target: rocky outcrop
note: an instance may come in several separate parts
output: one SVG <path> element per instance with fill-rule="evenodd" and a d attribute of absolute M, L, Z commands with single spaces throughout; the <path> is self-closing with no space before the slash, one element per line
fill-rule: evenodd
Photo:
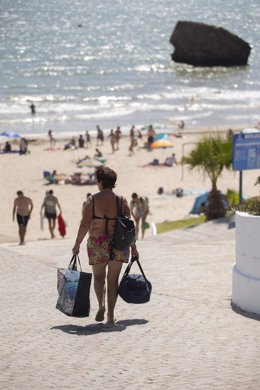
<path fill-rule="evenodd" d="M 251 48 L 248 43 L 237 36 L 222 28 L 195 22 L 185 21 L 178 21 L 170 39 L 170 43 L 174 46 L 175 49 L 171 59 L 176 62 L 190 64 L 196 66 L 229 66 L 246 65 L 249 57 Z"/>

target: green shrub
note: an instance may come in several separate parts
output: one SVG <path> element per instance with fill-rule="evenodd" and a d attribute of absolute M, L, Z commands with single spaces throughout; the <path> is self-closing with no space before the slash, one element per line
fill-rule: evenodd
<path fill-rule="evenodd" d="M 239 193 L 234 190 L 230 189 L 228 189 L 225 195 L 227 201 L 229 205 L 237 205 L 239 202 Z"/>
<path fill-rule="evenodd" d="M 246 200 L 242 203 L 238 205 L 233 206 L 232 209 L 235 211 L 239 211 L 246 212 L 249 214 L 253 215 L 260 216 L 260 197 L 253 197 Z"/>

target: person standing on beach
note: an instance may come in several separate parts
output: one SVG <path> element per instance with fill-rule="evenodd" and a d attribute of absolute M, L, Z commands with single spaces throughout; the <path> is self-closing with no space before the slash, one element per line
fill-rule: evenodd
<path fill-rule="evenodd" d="M 115 324 L 114 311 L 118 294 L 118 281 L 123 262 L 127 263 L 129 259 L 129 252 L 131 252 L 131 256 L 140 257 L 135 244 L 123 251 L 114 249 L 114 259 L 110 261 L 110 246 L 115 227 L 116 219 L 118 214 L 116 194 L 113 191 L 117 178 L 116 172 L 106 166 L 102 166 L 97 168 L 96 174 L 99 192 L 88 198 L 83 212 L 83 216 L 78 231 L 74 247 L 72 250 L 74 256 L 80 252 L 80 246 L 87 233 L 90 233 L 87 242 L 87 249 L 90 266 L 92 264 L 94 279 L 94 287 L 98 302 L 99 308 L 96 314 L 95 320 L 99 322 L 103 321 L 106 309 L 105 298 L 107 290 L 107 324 Z M 122 204 L 122 214 L 130 216 L 130 210 L 126 199 L 121 196 Z"/>
<path fill-rule="evenodd" d="M 90 132 L 86 130 L 85 134 L 86 148 L 91 147 L 91 137 L 89 133 Z"/>
<path fill-rule="evenodd" d="M 155 131 L 152 125 L 150 125 L 147 132 L 147 141 L 148 151 L 151 151 L 151 146 L 154 141 L 155 133 Z"/>
<path fill-rule="evenodd" d="M 31 213 L 33 209 L 33 204 L 32 200 L 28 197 L 24 196 L 24 195 L 22 191 L 17 191 L 17 193 L 18 197 L 14 200 L 13 213 L 13 221 L 15 218 L 15 214 L 17 215 L 16 216 L 19 228 L 19 232 L 20 244 L 18 245 L 23 245 L 25 244 L 24 240 L 25 238 L 28 221 L 30 217 Z"/>
<path fill-rule="evenodd" d="M 104 134 L 100 127 L 99 126 L 99 125 L 96 126 L 97 130 L 97 140 L 96 138 L 97 142 L 96 145 L 98 146 L 102 146 L 104 141 Z"/>
<path fill-rule="evenodd" d="M 112 128 L 108 137 L 108 139 L 110 138 L 111 147 L 112 149 L 112 153 L 114 153 L 116 149 L 115 150 L 116 140 L 117 138 L 113 130 Z"/>
<path fill-rule="evenodd" d="M 56 224 L 57 214 L 56 207 L 57 209 L 57 206 L 61 213 L 61 208 L 57 198 L 53 194 L 53 190 L 50 190 L 45 197 L 41 209 L 41 215 L 44 208 L 44 215 L 47 219 L 48 221 L 50 234 L 52 239 L 55 237 L 54 232 L 54 231 Z"/>
<path fill-rule="evenodd" d="M 135 128 L 133 125 L 130 131 L 130 145 L 128 151 L 129 149 L 129 156 L 133 156 L 135 154 L 134 149 L 138 144 L 135 134 Z"/>
<path fill-rule="evenodd" d="M 48 132 L 48 135 L 50 144 L 50 148 L 54 147 L 52 148 L 54 148 L 56 143 L 56 139 L 54 137 L 51 128 Z"/>
<path fill-rule="evenodd" d="M 144 196 L 142 197 L 138 197 L 137 193 L 132 193 L 132 198 L 130 202 L 130 210 L 134 220 L 136 229 L 136 236 L 138 239 L 140 220 L 141 224 L 142 238 L 144 238 L 145 229 L 146 223 L 146 219 L 149 212 L 149 202 L 148 198 Z"/>
<path fill-rule="evenodd" d="M 117 126 L 117 129 L 115 131 L 116 140 L 115 144 L 116 146 L 116 150 L 120 149 L 119 148 L 119 143 L 121 136 L 122 132 L 121 131 L 120 126 Z"/>

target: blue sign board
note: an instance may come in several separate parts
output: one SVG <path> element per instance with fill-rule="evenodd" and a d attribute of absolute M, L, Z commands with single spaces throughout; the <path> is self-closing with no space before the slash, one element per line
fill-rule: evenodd
<path fill-rule="evenodd" d="M 258 133 L 248 133 L 244 134 L 244 133 L 235 134 L 233 137 L 233 170 L 238 171 L 253 169 L 260 169 L 260 132 Z"/>

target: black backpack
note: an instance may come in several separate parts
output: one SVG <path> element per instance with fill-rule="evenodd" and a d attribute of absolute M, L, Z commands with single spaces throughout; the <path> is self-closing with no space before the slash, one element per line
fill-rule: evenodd
<path fill-rule="evenodd" d="M 131 218 L 122 214 L 122 208 L 123 200 L 121 196 L 121 207 L 119 207 L 119 198 L 120 197 L 116 196 L 118 215 L 116 219 L 116 223 L 114 232 L 113 237 L 111 242 L 110 255 L 110 259 L 113 260 L 114 256 L 113 249 L 124 250 L 134 244 L 135 240 L 136 240 L 135 225 Z"/>

